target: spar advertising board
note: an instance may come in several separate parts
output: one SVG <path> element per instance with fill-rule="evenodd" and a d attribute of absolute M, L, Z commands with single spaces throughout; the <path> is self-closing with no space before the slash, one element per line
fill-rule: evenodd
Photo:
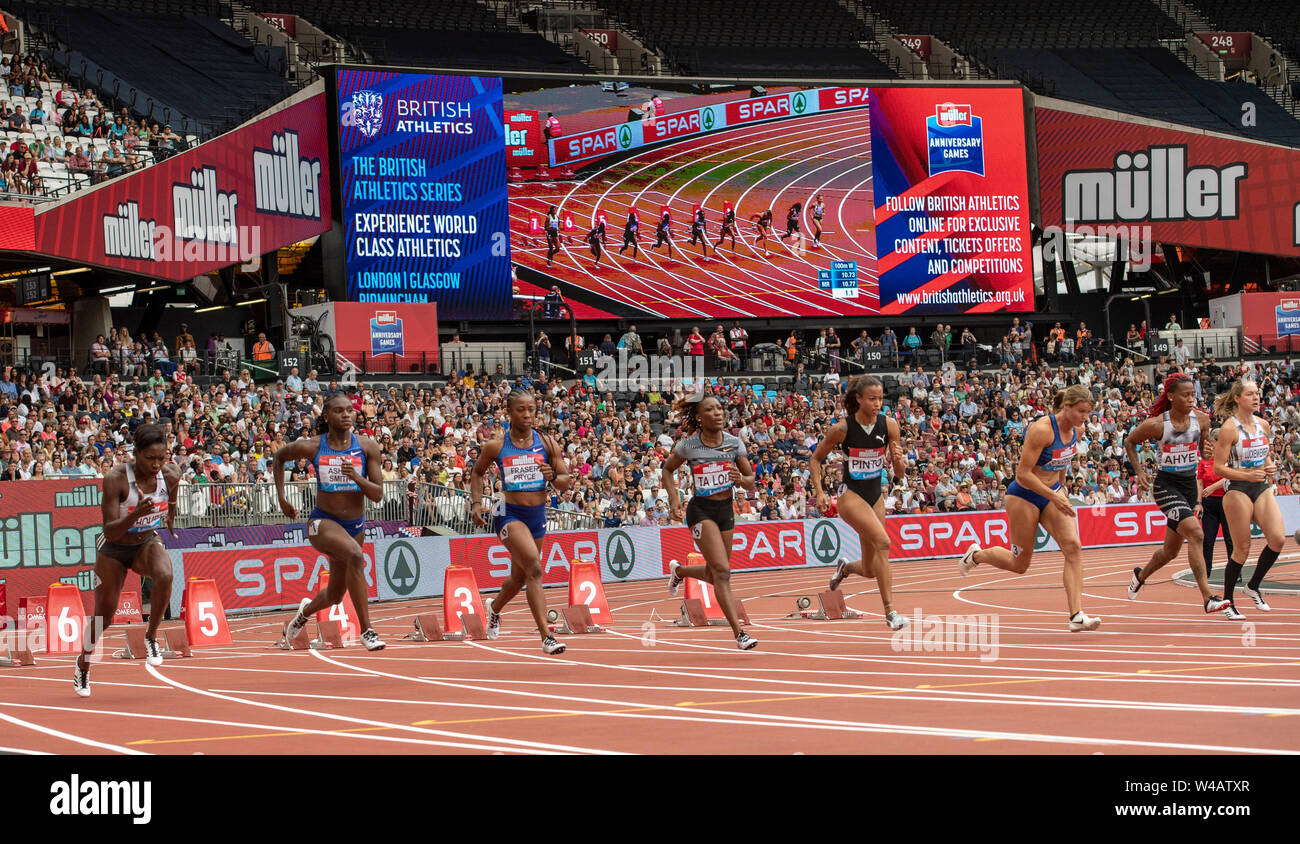
<path fill-rule="evenodd" d="M 1098 227 L 1138 226 L 1151 241 L 1265 254 L 1300 256 L 1300 196 L 1293 186 L 1300 183 L 1300 150 L 1193 131 L 1186 131 L 1117 116 L 1105 117 L 1040 106 L 1034 111 L 1043 226 Z"/>
<path fill-rule="evenodd" d="M 64 201 L 38 208 L 35 218 L 36 250 L 53 257 L 182 282 L 219 268 L 248 261 L 329 230 L 332 214 L 326 100 L 322 85 L 315 85 L 261 116 L 220 137 L 140 170 L 76 193 Z"/>

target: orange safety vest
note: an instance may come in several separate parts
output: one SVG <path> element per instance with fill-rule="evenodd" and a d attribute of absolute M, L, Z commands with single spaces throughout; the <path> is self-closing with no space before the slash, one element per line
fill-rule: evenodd
<path fill-rule="evenodd" d="M 254 344 L 253 351 L 253 357 L 254 361 L 261 362 L 272 360 L 273 356 L 272 348 L 270 343 L 266 341 L 262 341 Z"/>

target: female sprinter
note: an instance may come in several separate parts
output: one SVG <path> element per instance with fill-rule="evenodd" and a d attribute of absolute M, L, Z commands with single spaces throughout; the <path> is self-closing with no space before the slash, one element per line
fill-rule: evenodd
<path fill-rule="evenodd" d="M 487 635 L 491 640 L 499 636 L 501 611 L 524 587 L 529 606 L 542 639 L 542 651 L 549 655 L 562 654 L 567 648 L 550 634 L 546 618 L 547 608 L 542 582 L 541 552 L 546 529 L 545 514 L 546 489 L 548 482 L 561 493 L 570 487 L 571 480 L 561 449 L 551 437 L 540 434 L 533 426 L 536 413 L 535 400 L 529 391 L 517 387 L 509 393 L 506 403 L 510 426 L 484 445 L 471 472 L 470 489 L 475 524 L 485 525 L 483 482 L 488 469 L 495 461 L 502 480 L 503 498 L 494 507 L 492 528 L 511 555 L 511 571 L 500 591 L 487 606 Z"/>
<path fill-rule="evenodd" d="M 662 468 L 661 482 L 668 495 L 672 522 L 683 518 L 675 476 L 676 470 L 684 464 L 689 465 L 695 493 L 686 508 L 685 521 L 706 564 L 702 566 L 682 566 L 673 560 L 668 590 L 674 596 L 685 577 L 691 577 L 711 583 L 720 606 L 735 636 L 738 648 L 749 651 L 758 643 L 743 630 L 737 620 L 729 582 L 730 574 L 729 560 L 734 530 L 733 487 L 737 485 L 751 491 L 755 484 L 755 475 L 742 440 L 724 431 L 726 413 L 719 398 L 711 395 L 696 401 L 682 399 L 674 406 L 680 415 L 682 431 L 688 435 L 677 441 Z"/>
<path fill-rule="evenodd" d="M 1195 408 L 1195 391 L 1193 379 L 1186 374 L 1174 373 L 1167 377 L 1161 395 L 1148 412 L 1148 417 L 1131 431 L 1125 441 L 1128 460 L 1133 468 L 1140 490 L 1147 490 L 1150 480 L 1138 456 L 1137 446 L 1144 442 L 1158 442 L 1157 469 L 1154 485 L 1154 500 L 1167 519 L 1167 529 L 1163 545 L 1157 549 L 1145 568 L 1134 568 L 1128 591 L 1128 598 L 1132 601 L 1149 578 L 1177 555 L 1186 540 L 1189 561 L 1200 591 L 1206 613 L 1218 612 L 1231 604 L 1211 594 L 1204 560 L 1203 533 L 1199 519 L 1202 507 L 1197 495 L 1196 475 L 1201 443 L 1210 425 L 1209 416 Z"/>
<path fill-rule="evenodd" d="M 821 224 L 825 213 L 825 205 L 821 194 L 819 192 L 815 197 L 811 210 L 812 216 L 813 237 L 813 248 L 820 248 L 823 231 Z"/>
<path fill-rule="evenodd" d="M 731 243 L 731 250 L 734 252 L 736 248 L 736 220 L 734 207 L 727 206 L 724 212 L 719 240 L 714 245 L 715 253 L 725 240 L 730 237 Z"/>
<path fill-rule="evenodd" d="M 557 206 L 551 205 L 548 210 L 545 225 L 545 233 L 548 247 L 547 256 L 547 267 L 551 267 L 553 258 L 561 249 L 559 233 L 560 233 L 560 225 Z"/>
<path fill-rule="evenodd" d="M 632 256 L 635 260 L 638 254 L 639 234 L 639 221 L 635 209 L 630 209 L 623 233 L 623 243 L 619 250 L 621 256 L 630 245 L 632 248 Z"/>
<path fill-rule="evenodd" d="M 891 461 L 895 478 L 902 478 L 906 473 L 897 420 L 881 415 L 883 400 L 883 383 L 873 375 L 859 375 L 850 382 L 843 400 L 847 418 L 832 427 L 815 451 L 810 462 L 810 478 L 820 512 L 826 513 L 830 504 L 823 483 L 823 462 L 834 448 L 840 447 L 846 456 L 845 492 L 837 499 L 838 514 L 859 534 L 864 558 L 851 563 L 841 558 L 830 581 L 830 590 L 836 590 L 849 573 L 877 579 L 887 623 L 894 631 L 906 627 L 907 619 L 893 609 L 891 568 L 888 560 L 890 544 L 885 528 L 885 503 L 882 494 L 882 477 L 887 461 Z"/>
<path fill-rule="evenodd" d="M 1206 565 L 1207 578 L 1211 573 L 1214 549 L 1221 526 L 1227 551 L 1230 559 L 1233 551 L 1233 545 L 1223 506 L 1223 498 L 1226 492 L 1227 480 L 1219 477 L 1214 470 L 1214 454 L 1218 433 L 1216 428 L 1204 442 L 1205 457 L 1200 462 L 1198 473 L 1198 496 L 1203 506 L 1201 521 L 1204 536 L 1203 553 Z"/>
<path fill-rule="evenodd" d="M 787 212 L 786 223 L 786 233 L 780 236 L 780 241 L 784 241 L 791 237 L 795 238 L 796 247 L 802 248 L 802 235 L 800 227 L 800 221 L 802 210 L 802 203 L 796 202 L 790 206 Z"/>
<path fill-rule="evenodd" d="M 1215 452 L 1215 473 L 1229 481 L 1223 504 L 1229 532 L 1237 539 L 1225 569 L 1224 598 L 1230 602 L 1251 548 L 1250 522 L 1254 521 L 1263 531 L 1267 546 L 1260 553 L 1252 577 L 1244 590 L 1259 610 L 1267 612 L 1270 608 L 1259 591 L 1264 577 L 1275 562 L 1283 546 L 1284 520 L 1269 479 L 1276 475 L 1278 469 L 1270 456 L 1271 426 L 1255 414 L 1261 404 L 1258 386 L 1253 380 L 1241 379 L 1216 400 L 1215 415 L 1228 416 L 1220 430 Z M 1237 620 L 1245 618 L 1231 603 L 1224 613 L 1228 619 Z"/>
<path fill-rule="evenodd" d="M 345 591 L 351 596 L 361 630 L 361 640 L 368 651 L 378 651 L 386 646 L 370 625 L 363 545 L 366 522 L 364 515 L 365 498 L 377 503 L 384 497 L 381 470 L 382 459 L 378 445 L 373 439 L 360 437 L 352 430 L 357 414 L 348 396 L 337 391 L 325 399 L 316 437 L 298 439 L 277 451 L 273 463 L 273 475 L 281 510 L 290 520 L 298 518 L 298 509 L 285 497 L 284 466 L 303 458 L 314 464 L 318 483 L 316 505 L 308 517 L 307 533 L 310 544 L 330 561 L 330 576 L 325 589 L 301 601 L 297 615 L 286 625 L 285 638 L 290 642 L 299 635 L 314 613 L 342 602 Z"/>
<path fill-rule="evenodd" d="M 755 226 L 757 233 L 754 245 L 754 251 L 757 252 L 757 248 L 760 241 L 763 245 L 765 258 L 769 256 L 768 239 L 772 232 L 773 211 L 769 208 L 759 214 L 750 215 L 749 219 L 755 222 Z"/>
<path fill-rule="evenodd" d="M 174 512 L 180 475 L 179 467 L 169 461 L 164 428 L 151 424 L 138 426 L 133 438 L 134 460 L 116 465 L 104 476 L 102 501 L 103 531 L 97 539 L 95 605 L 94 618 L 85 626 L 81 653 L 76 662 L 73 681 L 76 694 L 82 697 L 90 696 L 89 659 L 97 641 L 112 623 L 128 568 L 152 580 L 149 622 L 145 635 L 146 663 L 156 666 L 163 663 L 162 651 L 155 636 L 170 602 L 172 578 L 171 562 L 157 533 L 164 523 L 174 536 Z"/>
<path fill-rule="evenodd" d="M 1082 610 L 1082 560 L 1074 509 L 1061 488 L 1061 483 L 1076 454 L 1077 429 L 1082 428 L 1092 410 L 1093 399 L 1088 387 L 1073 385 L 1056 393 L 1053 402 L 1053 412 L 1034 421 L 1026 430 L 1015 480 L 1008 486 L 1005 501 L 1012 548 L 995 547 L 984 549 L 974 543 L 967 549 L 959 564 L 959 573 L 964 575 L 981 562 L 1019 574 L 1027 570 L 1032 558 L 1037 527 L 1040 523 L 1056 541 L 1064 556 L 1064 585 L 1070 612 L 1069 626 L 1070 632 L 1091 631 L 1100 628 L 1101 618 L 1087 616 Z"/>

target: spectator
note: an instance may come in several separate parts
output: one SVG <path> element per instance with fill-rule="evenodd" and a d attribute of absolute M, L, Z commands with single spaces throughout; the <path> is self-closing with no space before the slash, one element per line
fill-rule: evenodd
<path fill-rule="evenodd" d="M 732 328 L 728 333 L 730 344 L 730 348 L 738 363 L 746 357 L 748 346 L 748 332 L 740 325 L 739 321 L 735 321 Z"/>
<path fill-rule="evenodd" d="M 888 360 L 894 365 L 898 365 L 898 350 L 897 337 L 890 327 L 886 327 L 881 336 L 882 351 L 884 356 Z"/>
<path fill-rule="evenodd" d="M 641 339 L 637 333 L 635 324 L 630 324 L 627 332 L 619 340 L 618 347 L 626 349 L 629 357 L 643 355 L 644 353 Z"/>
<path fill-rule="evenodd" d="M 903 344 L 905 349 L 904 353 L 914 363 L 917 359 L 917 352 L 920 348 L 922 344 L 922 339 L 917 333 L 915 327 L 910 327 L 908 335 L 905 336 Z"/>
<path fill-rule="evenodd" d="M 1171 313 L 1164 329 L 1166 331 L 1177 331 L 1181 330 L 1181 326 L 1178 324 L 1176 315 Z"/>
<path fill-rule="evenodd" d="M 830 360 L 830 371 L 836 373 L 840 372 L 842 349 L 841 341 L 834 328 L 835 327 L 829 327 L 827 337 L 827 349 Z"/>
<path fill-rule="evenodd" d="M 940 356 L 940 360 L 946 362 L 948 349 L 947 335 L 944 329 L 944 325 L 940 322 L 936 327 L 931 336 L 931 342 L 939 352 Z"/>
<path fill-rule="evenodd" d="M 1183 343 L 1181 337 L 1175 340 L 1175 345 L 1172 351 L 1175 365 L 1179 371 L 1186 372 L 1188 362 L 1190 358 L 1190 351 Z"/>

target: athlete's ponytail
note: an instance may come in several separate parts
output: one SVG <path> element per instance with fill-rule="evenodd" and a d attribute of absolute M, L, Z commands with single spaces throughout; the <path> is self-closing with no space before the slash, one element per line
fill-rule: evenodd
<path fill-rule="evenodd" d="M 1192 379 L 1188 374 L 1175 372 L 1169 375 L 1164 382 L 1162 391 L 1155 403 L 1150 406 L 1147 413 L 1148 418 L 1154 417 L 1164 414 L 1171 406 L 1169 395 L 1184 382 L 1191 383 Z"/>
<path fill-rule="evenodd" d="M 704 399 L 703 397 L 688 395 L 675 402 L 672 408 L 677 417 L 682 432 L 687 435 L 695 433 L 699 428 L 698 410 Z"/>
<path fill-rule="evenodd" d="M 1094 401 L 1091 391 L 1083 385 L 1075 384 L 1057 392 L 1053 399 L 1053 413 L 1058 412 L 1065 406 L 1078 404 L 1084 402 L 1092 403 Z"/>
<path fill-rule="evenodd" d="M 1242 378 L 1233 383 L 1230 388 L 1216 399 L 1214 407 L 1216 416 L 1225 418 L 1235 414 L 1237 400 L 1243 393 L 1247 385 L 1257 386 L 1256 382 L 1249 378 Z"/>

